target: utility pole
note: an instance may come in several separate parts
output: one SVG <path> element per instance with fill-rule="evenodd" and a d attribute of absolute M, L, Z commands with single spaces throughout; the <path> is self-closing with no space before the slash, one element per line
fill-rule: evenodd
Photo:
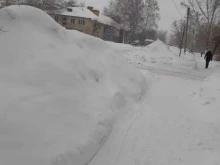
<path fill-rule="evenodd" d="M 193 36 L 192 47 L 192 51 L 194 54 L 194 46 L 195 34 L 195 30 L 193 28 Z"/>
<path fill-rule="evenodd" d="M 185 25 L 183 31 L 183 32 L 181 40 L 180 49 L 179 58 L 181 56 L 182 48 L 184 39 L 185 31 Z"/>
<path fill-rule="evenodd" d="M 185 42 L 184 55 L 186 52 L 187 46 L 188 32 L 189 16 L 190 14 L 190 9 L 188 6 L 187 11 L 187 18 L 186 29 L 186 33 Z"/>

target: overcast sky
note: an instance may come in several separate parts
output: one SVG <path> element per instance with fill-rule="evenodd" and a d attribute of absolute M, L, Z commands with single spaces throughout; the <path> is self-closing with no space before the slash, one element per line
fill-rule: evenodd
<path fill-rule="evenodd" d="M 179 19 L 183 17 L 178 11 L 175 7 L 172 1 L 172 0 L 164 0 L 158 0 L 160 7 L 161 21 L 160 19 L 159 25 L 159 29 L 169 30 L 173 21 L 176 19 Z M 82 0 L 85 1 L 86 5 L 90 5 L 95 7 L 101 10 L 107 5 L 109 0 Z M 175 2 L 178 8 L 184 16 L 186 13 L 186 9 L 180 6 L 180 1 L 182 0 L 173 0 L 174 2 Z"/>

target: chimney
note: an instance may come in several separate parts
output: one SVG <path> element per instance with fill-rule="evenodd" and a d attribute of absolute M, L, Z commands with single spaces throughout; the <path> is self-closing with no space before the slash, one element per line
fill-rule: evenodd
<path fill-rule="evenodd" d="M 99 10 L 92 10 L 92 11 L 95 15 L 99 16 L 100 12 Z"/>
<path fill-rule="evenodd" d="M 93 7 L 91 6 L 86 7 L 91 11 L 93 10 Z"/>
<path fill-rule="evenodd" d="M 86 7 L 91 11 L 97 16 L 99 16 L 100 12 L 100 11 L 95 9 L 91 6 Z"/>

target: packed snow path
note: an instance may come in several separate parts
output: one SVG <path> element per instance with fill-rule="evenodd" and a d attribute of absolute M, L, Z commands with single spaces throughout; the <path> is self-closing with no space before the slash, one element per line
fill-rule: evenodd
<path fill-rule="evenodd" d="M 195 79 L 196 75 L 194 75 L 194 78 L 190 79 L 188 75 L 183 73 L 174 75 L 171 71 L 169 76 L 167 70 L 165 75 L 164 72 L 156 73 L 154 82 L 148 94 L 140 107 L 124 116 L 120 116 L 118 122 L 115 124 L 114 129 L 109 138 L 93 160 L 88 165 L 173 165 L 171 164 L 179 165 L 216 165 L 220 164 L 220 129 L 219 125 L 212 124 L 204 122 L 198 113 L 200 106 L 193 98 L 194 96 L 193 91 L 199 90 L 199 85 L 201 82 L 200 75 L 198 80 Z"/>

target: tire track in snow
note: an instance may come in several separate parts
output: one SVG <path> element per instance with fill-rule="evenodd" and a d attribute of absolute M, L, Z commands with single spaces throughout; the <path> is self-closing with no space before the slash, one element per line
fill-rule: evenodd
<path fill-rule="evenodd" d="M 186 78 L 196 80 L 203 80 L 207 77 L 203 75 L 202 75 L 186 73 L 185 72 L 171 71 L 163 69 L 157 69 L 149 67 L 145 68 L 138 68 L 140 69 L 144 69 L 148 70 L 153 73 L 157 74 L 161 74 L 171 76 L 176 76 L 182 78 Z"/>
<path fill-rule="evenodd" d="M 124 149 L 126 140 L 129 134 L 129 133 L 134 125 L 136 121 L 142 117 L 145 111 L 146 107 L 145 104 L 146 106 L 146 102 L 143 101 L 141 104 L 141 107 L 139 108 L 140 110 L 138 111 L 139 115 L 135 117 L 129 125 L 123 138 L 122 142 L 120 146 L 119 153 L 118 151 L 117 157 L 115 161 L 114 165 L 117 165 L 118 161 L 119 162 L 123 149 Z M 153 117 L 152 119 L 153 113 L 152 109 L 153 108 L 149 107 L 151 110 L 150 109 L 150 113 L 149 117 L 150 116 L 148 121 L 149 121 L 148 125 L 149 125 L 148 131 L 152 125 L 152 121 Z M 148 98 L 146 97 L 143 99 L 145 100 Z"/>
<path fill-rule="evenodd" d="M 111 134 L 113 127 L 111 127 L 111 130 L 108 135 L 103 137 L 100 143 L 101 143 L 100 147 L 98 149 L 95 153 L 85 165 L 89 165 L 94 158 L 96 157 L 100 150 L 104 145 L 105 143 L 108 139 Z"/>
<path fill-rule="evenodd" d="M 116 159 L 115 164 L 116 165 L 117 162 L 119 161 L 122 151 L 124 147 L 125 141 L 129 133 L 129 132 L 134 124 L 136 120 L 140 118 L 140 115 L 139 115 L 135 117 L 135 120 L 134 118 L 127 130 L 122 141 L 122 144 L 121 144 L 119 152 Z"/>

